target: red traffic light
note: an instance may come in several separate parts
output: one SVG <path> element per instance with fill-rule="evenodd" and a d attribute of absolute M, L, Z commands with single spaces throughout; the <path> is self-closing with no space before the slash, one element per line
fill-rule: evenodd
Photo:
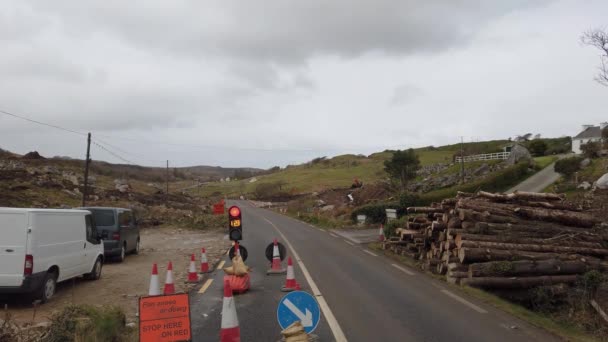
<path fill-rule="evenodd" d="M 229 210 L 229 215 L 232 217 L 239 217 L 241 213 L 240 208 L 239 208 L 236 206 L 232 206 Z"/>

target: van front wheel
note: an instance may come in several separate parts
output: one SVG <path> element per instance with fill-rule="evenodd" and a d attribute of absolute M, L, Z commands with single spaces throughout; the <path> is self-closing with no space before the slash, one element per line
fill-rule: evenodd
<path fill-rule="evenodd" d="M 91 272 L 84 275 L 84 278 L 88 280 L 96 280 L 100 279 L 103 265 L 101 258 L 98 258 L 95 263 Z"/>

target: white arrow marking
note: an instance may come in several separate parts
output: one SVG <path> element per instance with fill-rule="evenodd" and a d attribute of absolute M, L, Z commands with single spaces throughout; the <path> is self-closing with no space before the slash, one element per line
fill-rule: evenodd
<path fill-rule="evenodd" d="M 308 309 L 305 309 L 305 314 L 300 311 L 289 299 L 286 299 L 283 303 L 290 311 L 299 318 L 301 322 L 304 327 L 313 327 L 312 314 Z"/>

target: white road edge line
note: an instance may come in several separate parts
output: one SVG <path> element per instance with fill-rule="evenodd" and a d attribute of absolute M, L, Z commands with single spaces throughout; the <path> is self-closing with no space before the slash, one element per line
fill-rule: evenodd
<path fill-rule="evenodd" d="M 406 269 L 406 268 L 400 266 L 396 264 L 391 264 L 392 266 L 405 273 L 411 276 L 415 275 L 415 273 Z"/>
<path fill-rule="evenodd" d="M 488 313 L 487 311 L 474 304 L 459 296 L 447 290 L 441 290 L 441 292 L 449 296 L 459 302 L 471 308 L 479 313 L 484 314 Z"/>
<path fill-rule="evenodd" d="M 364 249 L 363 252 L 364 252 L 375 257 L 379 256 L 378 255 L 374 253 Z"/>
<path fill-rule="evenodd" d="M 313 294 L 316 298 L 332 332 L 336 341 L 339 342 L 346 342 L 347 340 L 339 324 L 317 286 L 313 280 L 307 269 L 297 253 L 289 241 L 273 222 L 264 217 L 267 222 L 272 225 L 292 252 L 293 255 L 309 285 Z"/>
<path fill-rule="evenodd" d="M 356 245 L 355 244 L 347 240 L 344 240 L 344 242 L 352 246 Z"/>
<path fill-rule="evenodd" d="M 329 233 L 329 235 L 335 238 L 337 238 L 339 237 L 335 234 L 331 233 Z"/>

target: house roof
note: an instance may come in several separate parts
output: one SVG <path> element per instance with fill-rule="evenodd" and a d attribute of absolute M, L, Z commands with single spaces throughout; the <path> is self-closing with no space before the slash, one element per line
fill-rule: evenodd
<path fill-rule="evenodd" d="M 574 139 L 597 138 L 601 138 L 602 135 L 600 126 L 593 126 L 586 129 L 573 138 Z"/>

